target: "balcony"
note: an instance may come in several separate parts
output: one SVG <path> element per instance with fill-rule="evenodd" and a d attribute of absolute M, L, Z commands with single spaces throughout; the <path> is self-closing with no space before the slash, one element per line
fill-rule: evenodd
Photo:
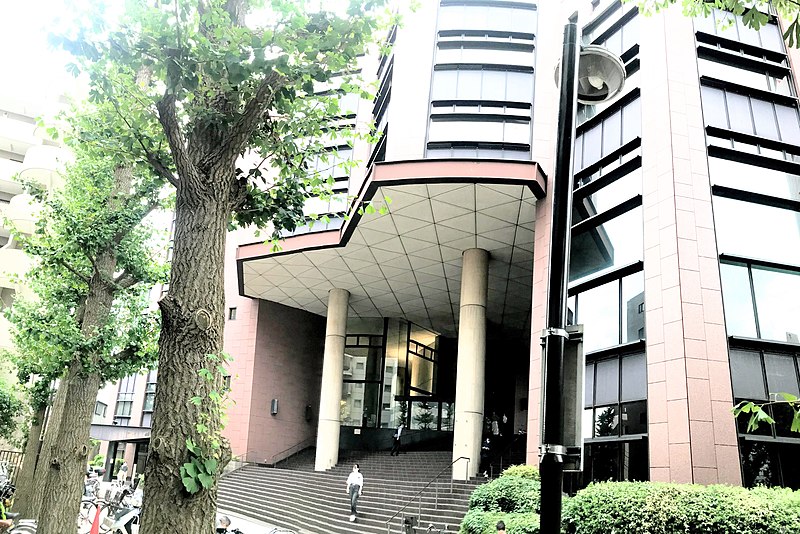
<path fill-rule="evenodd" d="M 23 250 L 8 248 L 2 248 L 0 251 L 0 288 L 7 288 L 19 290 L 21 284 L 16 280 L 24 275 L 30 269 L 32 262 L 30 257 Z"/>
<path fill-rule="evenodd" d="M 19 176 L 23 180 L 36 182 L 49 190 L 63 186 L 63 179 L 61 175 L 64 171 L 65 165 L 73 159 L 72 155 L 67 149 L 48 145 L 36 145 L 30 147 L 25 154 L 23 163 L 19 172 Z"/>
<path fill-rule="evenodd" d="M 41 208 L 31 195 L 25 194 L 20 194 L 11 198 L 10 202 L 3 210 L 3 215 L 8 218 L 17 230 L 21 233 L 29 235 L 33 233 L 35 229 L 35 225 Z M 0 265 L 5 265 L 1 260 Z"/>

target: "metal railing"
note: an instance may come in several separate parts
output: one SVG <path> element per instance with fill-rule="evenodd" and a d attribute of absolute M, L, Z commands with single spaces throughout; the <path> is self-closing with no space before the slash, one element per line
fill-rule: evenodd
<path fill-rule="evenodd" d="M 512 451 L 512 448 L 519 443 L 521 439 L 527 439 L 527 434 L 515 434 L 511 440 L 498 455 L 494 456 L 493 460 L 499 460 L 499 469 L 498 473 L 502 473 L 504 469 L 504 461 L 506 467 L 510 466 L 507 458 L 514 455 L 515 451 Z M 494 479 L 494 464 L 492 461 L 489 468 L 489 476 Z"/>
<path fill-rule="evenodd" d="M 287 448 L 272 455 L 269 462 L 265 462 L 269 465 L 274 466 L 279 462 L 286 460 L 287 464 L 294 455 L 306 448 L 316 443 L 316 436 L 312 436 L 298 443 Z M 283 457 L 276 461 L 276 459 L 282 456 Z"/>
<path fill-rule="evenodd" d="M 0 450 L 0 479 L 4 476 L 6 480 L 10 480 L 16 484 L 17 473 L 21 467 L 23 457 L 23 453 L 18 451 L 4 450 Z"/>
<path fill-rule="evenodd" d="M 465 475 L 465 480 L 469 480 L 469 466 L 470 458 L 462 456 L 454 460 L 447 466 L 441 470 L 403 506 L 396 512 L 385 522 L 387 534 L 391 534 L 391 522 L 407 509 L 415 500 L 418 500 L 418 520 L 421 520 L 421 495 L 435 482 L 441 477 L 443 473 L 454 466 L 458 462 L 462 460 L 466 460 Z M 434 486 L 435 490 L 435 500 L 434 509 L 438 509 L 438 484 Z M 450 485 L 450 493 L 453 494 L 453 479 L 451 474 Z"/>

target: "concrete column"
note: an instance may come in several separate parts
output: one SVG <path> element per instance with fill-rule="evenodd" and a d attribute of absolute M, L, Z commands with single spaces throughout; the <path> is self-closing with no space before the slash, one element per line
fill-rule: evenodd
<path fill-rule="evenodd" d="M 463 459 L 454 465 L 452 475 L 454 480 L 463 480 L 476 474 L 480 463 L 480 450 L 483 422 L 485 381 L 486 323 L 486 312 L 489 252 L 481 249 L 468 249 L 463 255 L 458 342 L 458 347 L 453 460 L 463 456 L 469 458 L 469 467 Z"/>
<path fill-rule="evenodd" d="M 349 292 L 342 289 L 332 289 L 329 294 L 322 380 L 320 395 L 320 401 L 315 466 L 315 471 L 322 471 L 332 468 L 338 461 L 339 438 L 340 432 L 340 405 L 342 390 L 344 351 L 349 297 Z"/>

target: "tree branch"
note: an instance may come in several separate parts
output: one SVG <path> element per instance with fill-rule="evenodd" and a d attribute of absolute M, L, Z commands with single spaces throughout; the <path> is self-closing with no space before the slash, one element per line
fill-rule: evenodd
<path fill-rule="evenodd" d="M 254 96 L 247 103 L 243 111 L 231 127 L 228 137 L 227 142 L 211 153 L 210 158 L 215 159 L 225 154 L 239 154 L 247 148 L 251 137 L 262 121 L 265 113 L 276 92 L 283 84 L 283 76 L 271 70 L 260 83 Z"/>
<path fill-rule="evenodd" d="M 71 273 L 77 278 L 88 285 L 89 285 L 91 279 L 82 274 L 64 260 L 60 258 L 56 258 L 55 261 L 60 265 L 66 269 Z"/>
<path fill-rule="evenodd" d="M 114 284 L 122 289 L 127 289 L 131 287 L 140 281 L 132 274 L 127 271 L 123 271 L 121 274 L 114 279 Z"/>
<path fill-rule="evenodd" d="M 158 111 L 159 119 L 170 147 L 178 172 L 184 179 L 192 175 L 193 166 L 188 156 L 180 126 L 177 119 L 175 95 L 165 91 L 164 96 L 159 100 L 156 106 Z"/>

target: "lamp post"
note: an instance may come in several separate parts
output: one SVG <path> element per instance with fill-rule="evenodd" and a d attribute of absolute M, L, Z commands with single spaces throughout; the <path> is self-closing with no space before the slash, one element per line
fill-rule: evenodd
<path fill-rule="evenodd" d="M 546 328 L 542 335 L 544 348 L 543 428 L 540 450 L 541 500 L 540 533 L 545 534 L 560 534 L 564 458 L 567 451 L 564 441 L 564 357 L 567 339 L 567 289 L 568 283 L 573 181 L 573 152 L 577 103 L 595 104 L 608 100 L 621 91 L 625 77 L 624 65 L 617 56 L 599 46 L 589 46 L 581 49 L 578 43 L 577 12 L 570 17 L 565 27 L 561 65 L 556 71 L 556 79 L 560 79 L 560 94 L 555 168 L 552 191 L 553 198 L 546 312 Z"/>

